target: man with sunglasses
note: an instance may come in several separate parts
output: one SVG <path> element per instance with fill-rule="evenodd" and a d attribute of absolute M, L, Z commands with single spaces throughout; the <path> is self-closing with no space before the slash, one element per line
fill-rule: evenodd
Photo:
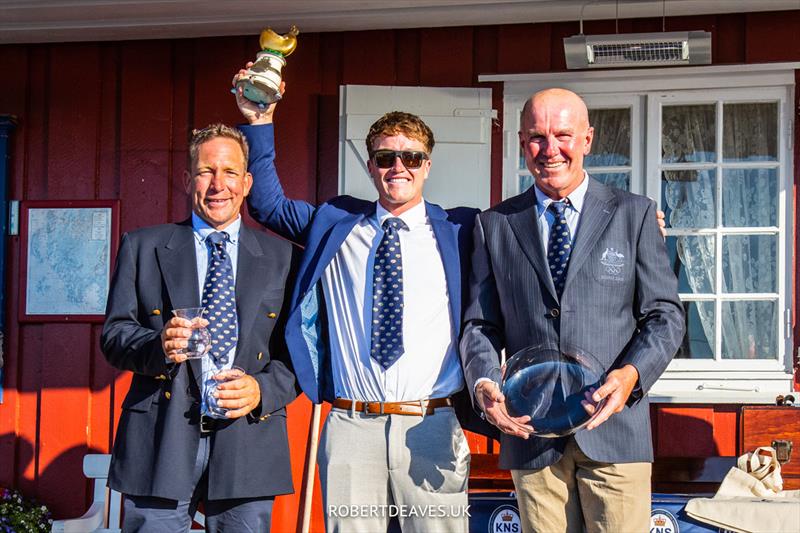
<path fill-rule="evenodd" d="M 299 383 L 311 401 L 333 403 L 323 431 L 318 457 L 327 531 L 386 531 L 391 514 L 397 516 L 403 531 L 447 531 L 460 533 L 468 529 L 466 492 L 470 451 L 461 426 L 492 431 L 472 410 L 457 350 L 462 304 L 462 287 L 466 287 L 473 222 L 479 210 L 468 208 L 444 209 L 423 200 L 423 188 L 432 164 L 433 132 L 418 116 L 401 112 L 389 112 L 372 125 L 366 139 L 368 171 L 380 198 L 375 202 L 341 195 L 318 206 L 286 198 L 276 174 L 272 119 L 275 104 L 262 111 L 237 92 L 237 104 L 250 125 L 241 127 L 250 145 L 250 167 L 255 180 L 248 202 L 252 216 L 271 230 L 304 247 L 288 319 L 286 337 Z"/>

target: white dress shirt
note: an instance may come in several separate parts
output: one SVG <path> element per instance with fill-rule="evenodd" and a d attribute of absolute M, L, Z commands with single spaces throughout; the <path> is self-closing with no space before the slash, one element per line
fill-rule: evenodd
<path fill-rule="evenodd" d="M 382 222 L 392 216 L 378 203 L 375 216 L 363 219 L 353 228 L 323 274 L 322 283 L 327 305 L 331 350 L 332 377 L 336 397 L 365 401 L 406 401 L 450 396 L 463 387 L 463 375 L 459 360 L 442 257 L 423 202 L 399 216 L 408 226 L 408 230 L 399 230 L 402 257 L 404 290 L 403 329 L 404 354 L 386 371 L 370 355 L 372 308 L 372 274 L 376 250 L 383 235 Z"/>

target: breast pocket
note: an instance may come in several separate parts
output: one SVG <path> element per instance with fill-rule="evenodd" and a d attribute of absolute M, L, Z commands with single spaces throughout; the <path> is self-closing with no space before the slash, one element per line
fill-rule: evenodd
<path fill-rule="evenodd" d="M 628 248 L 627 243 L 606 243 L 597 247 L 595 252 L 590 257 L 592 273 L 596 281 L 604 285 L 613 286 L 620 286 L 630 281 L 633 277 L 634 263 L 634 259 L 632 254 Z"/>

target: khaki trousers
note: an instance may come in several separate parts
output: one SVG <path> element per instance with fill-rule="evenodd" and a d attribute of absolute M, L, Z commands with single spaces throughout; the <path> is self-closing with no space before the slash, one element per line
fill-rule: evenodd
<path fill-rule="evenodd" d="M 404 533 L 412 532 L 429 533 L 438 532 L 461 533 L 468 531 L 468 499 L 466 494 L 470 456 L 469 446 L 452 408 L 438 408 L 433 414 L 424 416 L 372 415 L 333 408 L 328 415 L 321 439 L 318 459 L 327 533 L 378 533 L 386 531 L 391 517 L 396 516 Z"/>
<path fill-rule="evenodd" d="M 555 464 L 536 470 L 511 470 L 518 500 L 524 533 L 582 533 L 584 525 L 586 533 L 644 533 L 649 531 L 649 524 L 651 501 L 651 463 L 602 463 L 591 460 L 581 451 L 574 439 L 570 438 L 562 458 Z"/>

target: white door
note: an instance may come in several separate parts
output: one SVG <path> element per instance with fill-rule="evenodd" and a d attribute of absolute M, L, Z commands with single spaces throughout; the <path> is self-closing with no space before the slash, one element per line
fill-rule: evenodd
<path fill-rule="evenodd" d="M 490 177 L 492 108 L 491 110 L 491 89 L 415 87 L 400 87 L 348 85 L 340 87 L 340 130 L 339 193 L 372 200 L 377 199 L 377 194 L 368 175 L 366 163 L 368 158 L 365 140 L 370 126 L 385 113 L 396 110 L 412 113 L 421 117 L 434 132 L 435 145 L 431 155 L 432 167 L 424 189 L 424 199 L 445 207 L 468 206 L 486 209 L 490 204 Z"/>

